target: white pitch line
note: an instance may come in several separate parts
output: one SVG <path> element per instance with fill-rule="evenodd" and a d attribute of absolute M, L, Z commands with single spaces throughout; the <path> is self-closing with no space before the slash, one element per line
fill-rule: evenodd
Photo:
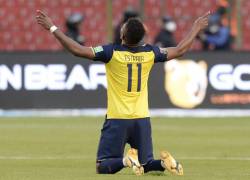
<path fill-rule="evenodd" d="M 81 160 L 92 159 L 91 157 L 87 156 L 0 156 L 0 160 Z M 225 161 L 250 161 L 250 157 L 180 157 L 176 159 L 185 160 L 204 160 Z"/>
<path fill-rule="evenodd" d="M 76 116 L 88 116 L 96 117 L 100 116 L 104 117 L 106 113 L 106 108 L 91 108 L 87 109 L 18 109 L 6 110 L 0 109 L 0 116 L 3 117 L 55 117 Z M 166 109 L 154 108 L 155 109 L 150 109 L 151 118 L 152 117 L 214 117 L 218 118 L 219 117 L 249 117 L 250 115 L 250 110 L 248 109 L 194 109 L 190 110 L 170 108 Z"/>
<path fill-rule="evenodd" d="M 189 160 L 219 160 L 234 161 L 250 161 L 250 157 L 181 157 L 176 159 Z"/>
<path fill-rule="evenodd" d="M 40 157 L 36 156 L 0 156 L 0 160 L 78 160 L 89 159 L 89 157 L 81 156 L 64 156 L 66 157 L 62 156 L 38 156 Z"/>

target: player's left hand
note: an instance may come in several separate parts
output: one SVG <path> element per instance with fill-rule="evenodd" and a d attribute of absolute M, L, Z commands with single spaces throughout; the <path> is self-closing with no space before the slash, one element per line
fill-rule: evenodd
<path fill-rule="evenodd" d="M 207 13 L 197 19 L 194 23 L 194 28 L 198 30 L 198 32 L 203 30 L 208 26 L 208 22 L 210 14 L 211 14 L 209 10 Z"/>
<path fill-rule="evenodd" d="M 54 25 L 50 17 L 49 17 L 43 12 L 39 10 L 37 10 L 37 14 L 36 19 L 38 24 L 40 24 L 44 29 L 49 30 L 50 30 L 50 28 Z"/>

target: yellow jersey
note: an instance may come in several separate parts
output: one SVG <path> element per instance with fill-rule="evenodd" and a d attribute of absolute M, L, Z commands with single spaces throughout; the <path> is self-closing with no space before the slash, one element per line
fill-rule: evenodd
<path fill-rule="evenodd" d="M 161 52 L 159 47 L 150 45 L 146 45 L 134 47 L 129 47 L 125 45 L 119 45 L 107 44 L 109 45 L 100 46 L 92 48 L 95 55 L 94 60 L 105 62 L 107 81 L 107 101 L 108 99 L 107 108 L 107 119 L 133 119 L 149 117 L 148 98 L 148 82 L 149 74 L 154 63 L 159 62 L 163 62 L 167 60 L 167 54 Z"/>

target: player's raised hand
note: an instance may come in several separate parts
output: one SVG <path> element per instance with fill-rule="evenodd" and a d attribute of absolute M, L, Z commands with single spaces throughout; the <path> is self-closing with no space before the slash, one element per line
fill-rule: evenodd
<path fill-rule="evenodd" d="M 41 25 L 41 26 L 47 30 L 51 30 L 49 29 L 54 25 L 50 17 L 49 17 L 43 12 L 39 10 L 37 10 L 37 14 L 36 19 L 37 23 Z"/>
<path fill-rule="evenodd" d="M 207 13 L 197 19 L 194 23 L 194 27 L 199 31 L 203 30 L 208 26 L 208 22 L 210 14 L 210 11 L 207 12 Z"/>

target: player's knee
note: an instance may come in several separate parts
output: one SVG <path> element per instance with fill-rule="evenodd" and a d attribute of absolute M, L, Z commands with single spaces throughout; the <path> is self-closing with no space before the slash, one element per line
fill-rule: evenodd
<path fill-rule="evenodd" d="M 99 174 L 113 174 L 108 167 L 103 165 L 101 162 L 97 162 L 96 165 L 96 173 Z"/>
<path fill-rule="evenodd" d="M 100 164 L 102 163 L 98 162 L 96 164 L 96 173 L 98 174 L 102 174 L 100 170 Z"/>
<path fill-rule="evenodd" d="M 120 168 L 112 168 L 108 162 L 103 161 L 101 162 L 97 162 L 96 165 L 96 173 L 99 174 L 114 174 L 120 170 Z"/>

